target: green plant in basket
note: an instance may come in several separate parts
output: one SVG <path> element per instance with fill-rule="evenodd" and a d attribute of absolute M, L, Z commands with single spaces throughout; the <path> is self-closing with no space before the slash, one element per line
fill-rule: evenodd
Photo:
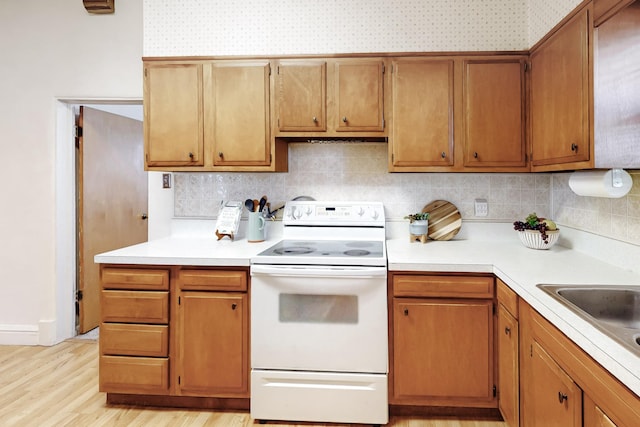
<path fill-rule="evenodd" d="M 559 230 L 556 225 L 554 221 L 542 217 L 538 217 L 535 212 L 530 214 L 526 217 L 524 222 L 522 221 L 516 221 L 513 223 L 515 231 L 534 230 L 539 231 L 544 242 L 548 244 L 548 236 L 547 231 L 554 231 Z"/>

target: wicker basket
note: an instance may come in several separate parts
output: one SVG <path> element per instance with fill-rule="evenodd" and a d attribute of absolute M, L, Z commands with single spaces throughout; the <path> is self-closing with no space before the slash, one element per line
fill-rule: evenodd
<path fill-rule="evenodd" d="M 558 241 L 560 233 L 559 230 L 547 231 L 546 233 L 548 237 L 547 242 L 549 243 L 545 243 L 542 238 L 541 233 L 537 230 L 524 230 L 520 231 L 517 231 L 519 237 L 521 241 L 526 247 L 534 249 L 541 249 L 543 250 L 548 249 L 554 245 Z"/>

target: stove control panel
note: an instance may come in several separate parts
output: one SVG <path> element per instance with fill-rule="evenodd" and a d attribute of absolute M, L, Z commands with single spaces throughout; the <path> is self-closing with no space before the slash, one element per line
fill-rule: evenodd
<path fill-rule="evenodd" d="M 285 225 L 335 225 L 384 226 L 385 219 L 383 203 L 375 202 L 330 202 L 308 201 L 291 201 L 286 203 L 283 219 Z"/>

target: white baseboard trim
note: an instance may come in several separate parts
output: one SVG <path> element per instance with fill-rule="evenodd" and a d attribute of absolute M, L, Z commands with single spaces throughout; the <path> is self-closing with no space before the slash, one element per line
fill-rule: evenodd
<path fill-rule="evenodd" d="M 0 345 L 39 345 L 39 329 L 37 325 L 0 324 Z"/>

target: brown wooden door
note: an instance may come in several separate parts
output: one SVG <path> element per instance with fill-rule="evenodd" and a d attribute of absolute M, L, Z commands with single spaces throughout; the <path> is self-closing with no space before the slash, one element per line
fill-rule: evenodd
<path fill-rule="evenodd" d="M 464 167 L 526 167 L 525 121 L 524 84 L 524 60 L 513 59 L 509 60 L 464 61 L 463 92 L 464 116 L 463 121 L 465 130 L 464 139 Z"/>
<path fill-rule="evenodd" d="M 279 131 L 326 131 L 326 61 L 282 61 L 277 65 L 276 80 L 278 111 L 277 125 Z"/>
<path fill-rule="evenodd" d="M 519 426 L 519 328 L 518 321 L 506 310 L 502 304 L 499 304 L 498 313 L 498 326 L 497 330 L 498 352 L 498 381 L 499 408 L 506 423 L 511 427 L 515 427 Z"/>
<path fill-rule="evenodd" d="M 147 166 L 200 166 L 204 164 L 203 149 L 204 136 L 203 131 L 203 73 L 201 64 L 187 64 L 174 63 L 170 64 L 145 64 L 144 77 L 144 112 L 145 156 Z"/>
<path fill-rule="evenodd" d="M 418 299 L 394 298 L 393 372 L 393 401 L 411 404 L 430 404 L 454 406 L 476 406 L 495 407 L 493 393 L 494 379 L 493 322 L 493 304 L 491 300 Z"/>
<path fill-rule="evenodd" d="M 590 89 L 592 82 L 590 70 L 590 38 L 589 34 L 590 20 L 589 9 L 585 9 L 566 24 L 537 50 L 531 54 L 531 116 L 532 166 L 541 166 L 590 160 L 590 133 L 591 120 L 590 107 Z"/>
<path fill-rule="evenodd" d="M 146 241 L 147 239 L 147 223 L 146 219 L 148 190 L 147 177 L 143 163 L 143 131 L 142 122 L 91 108 L 81 107 L 79 121 L 81 132 L 78 147 L 77 187 L 78 201 L 77 209 L 78 233 L 77 288 L 82 297 L 78 299 L 79 332 L 83 333 L 98 326 L 100 315 L 100 303 L 99 266 L 93 262 L 95 254 Z"/>
<path fill-rule="evenodd" d="M 392 166 L 401 170 L 405 168 L 431 166 L 452 166 L 454 161 L 453 155 L 454 133 L 454 89 L 453 80 L 454 64 L 452 60 L 414 60 L 408 59 L 394 61 L 392 74 L 393 110 L 392 116 L 393 120 L 391 143 Z"/>
<path fill-rule="evenodd" d="M 227 293 L 187 291 L 180 294 L 179 302 L 178 349 L 177 369 L 179 393 L 183 395 L 227 397 L 248 397 L 248 380 L 249 366 L 247 293 Z"/>
<path fill-rule="evenodd" d="M 525 385 L 524 400 L 526 402 L 525 425 L 529 427 L 545 427 L 549 426 L 568 427 L 582 427 L 582 391 L 543 348 L 539 343 L 534 340 L 531 345 L 530 352 L 530 360 L 531 364 L 527 381 Z"/>
<path fill-rule="evenodd" d="M 345 60 L 336 62 L 334 67 L 335 91 L 335 103 L 337 116 L 333 118 L 336 122 L 335 131 L 384 131 L 384 123 L 383 83 L 384 63 L 380 60 Z"/>
<path fill-rule="evenodd" d="M 270 142 L 270 65 L 269 61 L 249 62 L 216 62 L 208 66 L 209 74 L 205 80 L 205 136 L 209 145 L 213 148 L 213 166 L 268 166 L 270 162 L 271 147 Z"/>

